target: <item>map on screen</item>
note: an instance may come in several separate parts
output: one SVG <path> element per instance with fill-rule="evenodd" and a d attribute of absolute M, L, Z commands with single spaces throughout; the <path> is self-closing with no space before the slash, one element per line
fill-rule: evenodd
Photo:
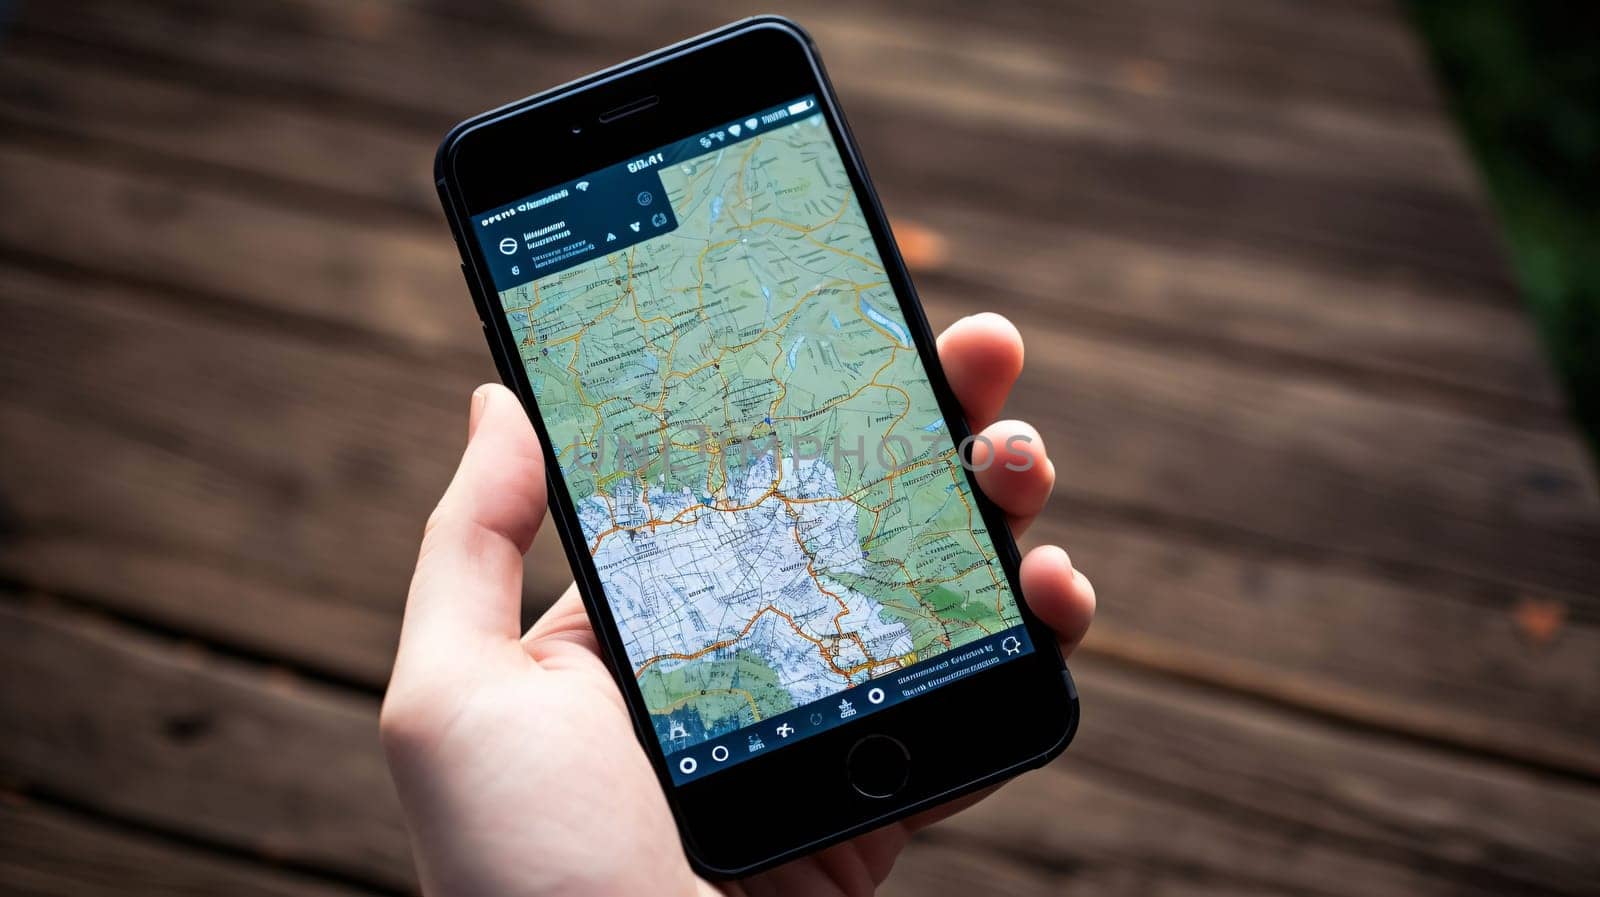
<path fill-rule="evenodd" d="M 845 168 L 822 115 L 811 114 L 658 166 L 675 226 L 665 233 L 501 292 L 500 298 L 657 735 L 669 755 L 1016 627 L 1020 615 Z"/>

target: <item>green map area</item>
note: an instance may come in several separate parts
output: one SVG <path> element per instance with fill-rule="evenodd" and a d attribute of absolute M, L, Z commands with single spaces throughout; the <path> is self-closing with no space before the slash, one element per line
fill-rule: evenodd
<path fill-rule="evenodd" d="M 660 170 L 678 225 L 666 234 L 500 294 L 636 676 L 669 753 L 1008 628 L 1020 619 L 940 410 L 834 143 L 820 116 L 811 116 Z"/>

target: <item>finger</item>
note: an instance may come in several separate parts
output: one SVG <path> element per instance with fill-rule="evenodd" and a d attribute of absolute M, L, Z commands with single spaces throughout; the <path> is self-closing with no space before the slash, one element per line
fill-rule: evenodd
<path fill-rule="evenodd" d="M 1023 597 L 1028 607 L 1056 633 L 1064 656 L 1071 654 L 1087 632 L 1095 612 L 1096 598 L 1094 589 L 1088 578 L 1074 568 L 1068 554 L 1058 546 L 1048 545 L 1031 550 L 1024 559 L 1020 570 Z"/>
<path fill-rule="evenodd" d="M 998 314 L 986 312 L 960 319 L 938 337 L 938 348 L 940 361 L 953 392 L 961 404 L 969 427 L 976 432 L 996 419 L 1023 366 L 1023 342 L 1020 334 L 1008 319 Z"/>
<path fill-rule="evenodd" d="M 468 443 L 453 480 L 427 523 L 406 609 L 400 648 L 401 657 L 425 646 L 441 648 L 450 656 L 469 658 L 485 639 L 518 638 L 523 556 L 543 519 L 546 503 L 544 469 L 540 445 L 520 402 L 501 385 L 484 385 L 474 393 Z"/>
<path fill-rule="evenodd" d="M 1043 546 L 1032 551 L 1024 558 L 1021 571 L 1022 587 L 1026 603 L 1057 635 L 1064 656 L 1069 656 L 1085 635 L 1095 612 L 1095 592 L 1087 577 L 1075 570 L 1066 552 L 1057 546 Z M 962 811 L 992 795 L 999 786 L 993 786 L 912 816 L 904 822 L 906 829 L 913 833 Z"/>
<path fill-rule="evenodd" d="M 1024 598 L 1028 605 L 1056 634 L 1064 656 L 1069 656 L 1086 634 L 1095 611 L 1095 593 L 1088 579 L 1074 569 L 1066 552 L 1057 546 L 1043 546 L 1032 551 L 1024 558 L 1021 575 Z M 902 823 L 908 832 L 913 833 L 961 812 L 991 796 L 1001 786 L 992 786 L 914 815 Z"/>
<path fill-rule="evenodd" d="M 1013 534 L 1020 536 L 1043 509 L 1053 490 L 1055 482 L 1055 469 L 1047 454 L 1042 438 L 1032 426 L 1022 421 L 1006 420 L 989 425 L 972 441 L 971 460 L 980 488 L 987 497 L 1006 512 Z"/>
<path fill-rule="evenodd" d="M 564 642 L 574 644 L 594 654 L 599 654 L 598 642 L 575 582 L 538 618 L 523 637 L 523 644 L 537 659 L 543 652 L 541 646 L 547 646 L 554 642 Z"/>
<path fill-rule="evenodd" d="M 1095 594 L 1089 580 L 1073 568 L 1066 552 L 1055 546 L 1044 546 L 1030 552 L 1024 559 L 1021 574 L 1024 597 L 1028 605 L 1057 634 L 1064 656 L 1069 655 L 1086 633 L 1095 611 Z M 1001 786 L 992 786 L 914 815 L 901 823 L 907 833 L 914 833 L 963 811 L 991 796 Z"/>

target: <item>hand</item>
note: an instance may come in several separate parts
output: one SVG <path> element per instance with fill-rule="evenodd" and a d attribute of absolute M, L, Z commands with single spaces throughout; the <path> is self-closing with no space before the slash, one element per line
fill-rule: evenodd
<path fill-rule="evenodd" d="M 622 894 L 871 894 L 914 832 L 986 796 L 971 796 L 746 880 L 713 886 L 691 872 L 661 788 L 634 734 L 624 702 L 602 660 L 582 603 L 571 587 L 526 634 L 518 633 L 523 558 L 546 513 L 546 481 L 540 445 L 518 400 L 501 386 L 482 386 L 473 394 L 466 450 L 452 483 L 427 523 L 405 613 L 402 636 L 381 719 L 383 741 L 406 816 L 423 887 L 432 897 Z M 1013 531 L 1020 534 L 1043 508 L 1056 476 L 1035 429 L 1020 421 L 994 421 L 1022 367 L 1023 345 L 1015 328 L 999 315 L 985 314 L 957 321 L 939 340 L 939 354 L 969 422 L 1000 447 L 1014 434 L 1026 434 L 1036 464 L 1021 472 L 994 463 L 978 476 L 983 491 L 1007 512 Z M 1021 565 L 1022 587 L 1027 605 L 1056 631 L 1065 652 L 1080 642 L 1094 613 L 1094 590 L 1060 547 L 1033 549 Z"/>

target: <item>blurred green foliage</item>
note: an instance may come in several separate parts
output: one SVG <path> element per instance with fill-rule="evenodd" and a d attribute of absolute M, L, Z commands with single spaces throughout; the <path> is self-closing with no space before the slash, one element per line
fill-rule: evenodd
<path fill-rule="evenodd" d="M 1456 117 L 1464 129 L 1496 206 L 1519 283 L 1592 446 L 1600 455 L 1600 2 L 1563 0 L 1408 0 L 1407 5 L 1429 48 Z"/>

